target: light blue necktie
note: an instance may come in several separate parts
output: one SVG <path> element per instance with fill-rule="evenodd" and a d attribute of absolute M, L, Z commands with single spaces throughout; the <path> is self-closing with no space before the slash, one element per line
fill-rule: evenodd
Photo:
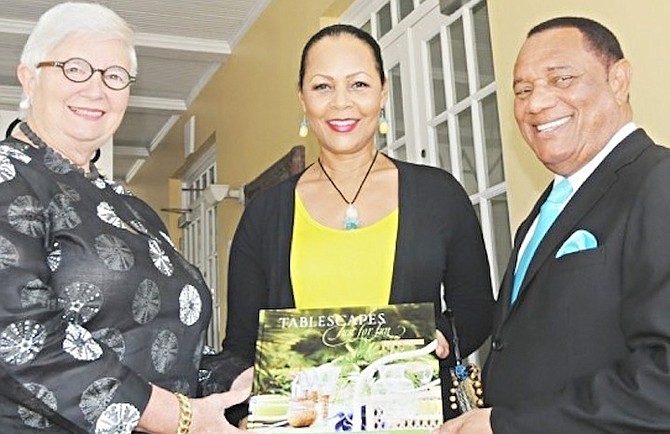
<path fill-rule="evenodd" d="M 554 222 L 561 211 L 563 203 L 568 199 L 573 190 L 567 179 L 563 179 L 560 183 L 555 183 L 549 195 L 543 204 L 538 215 L 535 229 L 518 264 L 514 277 L 511 299 L 512 304 L 516 301 L 520 288 L 529 265 L 534 254 L 542 239 Z"/>

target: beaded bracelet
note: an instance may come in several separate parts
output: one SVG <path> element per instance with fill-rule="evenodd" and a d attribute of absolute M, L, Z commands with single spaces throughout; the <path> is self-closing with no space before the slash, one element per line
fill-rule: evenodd
<path fill-rule="evenodd" d="M 188 397 L 178 392 L 173 392 L 179 402 L 179 419 L 176 434 L 187 434 L 189 433 L 193 415 L 190 401 Z"/>

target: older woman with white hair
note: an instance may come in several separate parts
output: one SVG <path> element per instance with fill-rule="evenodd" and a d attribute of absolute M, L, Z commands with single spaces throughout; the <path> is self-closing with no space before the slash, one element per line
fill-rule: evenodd
<path fill-rule="evenodd" d="M 98 149 L 110 140 L 122 121 L 137 69 L 132 30 L 117 14 L 98 4 L 62 3 L 42 15 L 25 46 L 17 73 L 25 94 L 21 103 L 23 120 L 12 136 L 0 143 L 0 279 L 3 285 L 0 307 L 0 431 L 16 433 L 129 433 L 133 431 L 160 433 L 219 433 L 237 431 L 225 420 L 224 409 L 248 397 L 248 376 L 234 385 L 231 392 L 190 399 L 198 394 L 198 371 L 211 312 L 211 296 L 198 270 L 187 262 L 174 247 L 161 220 L 150 207 L 117 184 L 99 174 L 91 160 Z"/>

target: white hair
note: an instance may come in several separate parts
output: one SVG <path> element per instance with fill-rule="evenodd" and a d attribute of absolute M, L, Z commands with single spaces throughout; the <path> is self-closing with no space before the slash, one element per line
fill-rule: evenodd
<path fill-rule="evenodd" d="M 32 31 L 25 45 L 20 59 L 21 63 L 37 71 L 37 63 L 45 60 L 49 53 L 67 38 L 78 36 L 102 36 L 112 39 L 118 39 L 127 45 L 130 62 L 130 74 L 134 76 L 137 72 L 137 57 L 134 45 L 134 32 L 128 24 L 117 14 L 109 8 L 95 3 L 73 2 L 64 2 L 53 7 L 42 14 Z M 23 115 L 30 105 L 27 95 L 23 93 L 19 107 Z"/>

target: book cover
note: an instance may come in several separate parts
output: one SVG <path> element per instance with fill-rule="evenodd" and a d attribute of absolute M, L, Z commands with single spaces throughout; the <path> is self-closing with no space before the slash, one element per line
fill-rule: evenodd
<path fill-rule="evenodd" d="M 428 431 L 442 423 L 441 392 L 438 361 L 434 353 L 436 345 L 434 311 L 431 303 L 322 309 L 265 309 L 260 312 L 254 379 L 248 424 L 248 429 L 259 432 L 298 433 L 313 433 L 369 431 Z"/>

